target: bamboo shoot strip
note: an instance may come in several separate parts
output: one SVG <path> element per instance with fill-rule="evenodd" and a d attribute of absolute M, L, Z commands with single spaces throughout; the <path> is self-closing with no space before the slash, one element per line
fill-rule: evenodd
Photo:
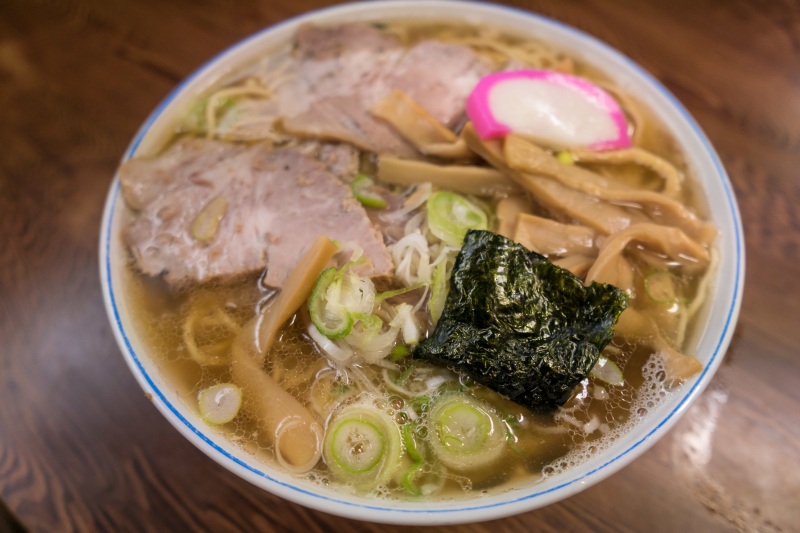
<path fill-rule="evenodd" d="M 396 89 L 369 110 L 373 115 L 386 121 L 413 145 L 424 153 L 424 148 L 430 144 L 455 143 L 458 137 L 439 122 L 426 110 L 416 102 L 407 94 L 401 90 Z"/>
<path fill-rule="evenodd" d="M 258 345 L 263 357 L 271 347 L 280 328 L 300 307 L 307 300 L 320 274 L 337 250 L 335 244 L 326 237 L 320 235 L 295 268 L 289 275 L 273 305 L 269 306 L 266 314 L 259 327 L 259 341 Z"/>
<path fill-rule="evenodd" d="M 370 109 L 370 114 L 385 121 L 407 141 L 423 154 L 448 159 L 470 160 L 475 159 L 475 154 L 469 150 L 464 141 L 443 125 L 423 107 L 403 91 L 396 89 Z"/>
<path fill-rule="evenodd" d="M 493 168 L 470 166 L 449 165 L 445 166 L 417 161 L 406 160 L 388 156 L 380 156 L 378 166 L 378 179 L 384 182 L 399 185 L 410 185 L 427 182 L 432 183 L 435 187 L 469 195 L 501 197 L 521 193 L 521 188 L 504 174 Z"/>
<path fill-rule="evenodd" d="M 274 446 L 276 458 L 284 467 L 293 472 L 305 472 L 314 467 L 320 459 L 323 429 L 309 410 L 268 376 L 262 368 L 264 357 L 272 345 L 280 328 L 307 299 L 319 274 L 337 250 L 335 246 L 327 237 L 319 237 L 290 274 L 281 292 L 260 322 L 258 316 L 245 325 L 233 343 L 232 366 L 233 379 L 241 387 L 244 399 L 244 406 L 258 421 L 262 434 L 270 444 Z"/>

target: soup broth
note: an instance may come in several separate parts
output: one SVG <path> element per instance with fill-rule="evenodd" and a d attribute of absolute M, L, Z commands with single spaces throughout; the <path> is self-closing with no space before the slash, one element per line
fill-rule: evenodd
<path fill-rule="evenodd" d="M 711 239 L 698 233 L 687 237 L 709 254 L 703 261 L 684 261 L 662 245 L 635 234 L 618 254 L 625 269 L 630 268 L 629 305 L 602 357 L 611 361 L 612 375 L 593 373 L 578 383 L 568 401 L 555 409 L 529 409 L 480 384 L 457 369 L 440 367 L 412 357 L 416 338 L 404 339 L 402 326 L 381 358 L 356 354 L 342 362 L 335 350 L 353 346 L 343 338 L 322 342 L 312 334 L 315 324 L 305 303 L 282 328 L 260 369 L 301 404 L 325 431 L 320 459 L 312 469 L 294 474 L 341 490 L 394 499 L 449 499 L 508 489 L 555 475 L 591 457 L 645 417 L 693 372 L 681 370 L 699 363 L 681 352 L 692 346 L 692 327 L 700 313 L 715 259 Z M 126 279 L 135 325 L 166 380 L 182 396 L 187 406 L 199 412 L 198 397 L 213 385 L 235 382 L 231 364 L 231 348 L 248 324 L 270 310 L 280 289 L 267 287 L 262 270 L 175 284 L 144 272 L 134 251 Z M 429 22 L 409 21 L 376 24 L 371 27 L 409 47 L 430 40 L 466 46 L 495 70 L 518 68 L 555 70 L 583 77 L 607 89 L 618 101 L 628 117 L 635 147 L 665 161 L 683 177 L 680 189 L 670 198 L 700 220 L 704 210 L 674 139 L 633 96 L 622 93 L 604 74 L 542 43 L 489 28 Z M 165 149 L 187 138 L 208 138 L 242 147 L 266 145 L 278 149 L 307 142 L 265 104 L 293 72 L 296 54 L 286 48 L 232 75 L 190 109 Z M 453 261 L 459 250 L 448 250 L 426 230 L 425 203 L 413 201 L 441 188 L 423 182 L 411 186 L 383 183 L 377 170 L 382 158 L 363 146 L 357 146 L 360 173 L 367 176 L 389 205 L 365 209 L 381 229 L 383 239 L 391 250 L 416 230 L 443 262 Z M 379 293 L 413 287 L 375 306 L 381 334 L 392 330 L 391 320 L 404 311 L 423 340 L 436 327 L 427 304 L 433 297 L 432 281 L 415 271 L 406 276 L 397 273 L 374 280 Z M 248 393 L 233 420 L 213 427 L 260 461 L 287 466 L 276 454 L 275 435 L 266 428 Z M 647 162 L 583 161 L 575 154 L 563 164 L 591 171 L 616 187 L 662 194 L 662 169 Z M 359 467 L 370 452 L 361 448 L 379 445 L 391 451 L 396 433 L 399 445 L 388 472 L 374 482 L 363 482 Z M 614 236 L 596 232 L 592 255 L 584 259 L 558 253 L 544 254 L 585 279 Z M 528 214 L 567 225 L 585 225 L 531 192 L 522 192 Z M 658 209 L 627 200 L 601 200 L 645 223 L 668 224 Z M 481 196 L 463 195 L 486 214 L 490 231 L 500 231 L 499 211 L 508 194 Z M 473 155 L 455 160 L 419 154 L 427 164 L 489 167 L 486 161 Z M 487 421 L 483 435 L 452 429 L 473 419 Z M 361 418 L 347 426 L 347 409 L 380 414 L 380 419 Z M 457 457 L 476 440 L 485 448 L 463 462 Z M 370 438 L 370 432 L 389 419 L 391 437 Z M 346 272 L 349 251 L 345 243 L 337 259 L 340 272 Z M 386 213 L 398 212 L 403 224 L 386 224 Z M 450 127 L 458 137 L 465 123 L 459 118 Z M 330 464 L 346 452 L 345 468 Z M 547 153 L 557 155 L 570 151 L 544 147 Z M 212 225 L 212 235 L 231 206 Z"/>

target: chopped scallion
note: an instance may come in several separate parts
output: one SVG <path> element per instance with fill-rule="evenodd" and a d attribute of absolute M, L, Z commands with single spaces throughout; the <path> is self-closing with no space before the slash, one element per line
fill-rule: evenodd
<path fill-rule="evenodd" d="M 415 430 L 417 425 L 412 422 L 405 424 L 402 428 L 402 440 L 407 452 L 413 461 L 418 463 L 424 461 L 424 459 L 416 442 L 415 435 Z"/>
<path fill-rule="evenodd" d="M 411 365 L 402 373 L 400 375 L 395 381 L 395 384 L 399 385 L 403 385 L 409 378 L 413 372 L 414 371 L 414 367 L 415 366 Z"/>
<path fill-rule="evenodd" d="M 354 321 L 352 314 L 345 309 L 336 314 L 328 307 L 328 292 L 332 284 L 337 281 L 337 271 L 336 267 L 330 267 L 321 273 L 312 291 L 309 301 L 309 310 L 312 322 L 319 332 L 331 339 L 339 339 L 348 335 L 352 329 Z"/>
<path fill-rule="evenodd" d="M 348 483 L 360 489 L 367 489 L 377 486 L 389 479 L 399 466 L 402 455 L 402 447 L 400 431 L 395 422 L 386 414 L 367 407 L 359 405 L 348 407 L 330 422 L 326 431 L 323 449 L 323 455 L 328 466 L 336 478 L 343 482 Z"/>
<path fill-rule="evenodd" d="M 438 398 L 431 408 L 429 419 L 433 430 L 429 439 L 433 451 L 443 464 L 454 470 L 467 471 L 486 466 L 499 458 L 503 452 L 504 437 L 499 419 L 490 406 L 475 398 L 462 394 L 452 394 Z"/>
<path fill-rule="evenodd" d="M 624 378 L 623 373 L 619 366 L 613 361 L 606 357 L 601 355 L 595 365 L 590 372 L 590 376 L 600 380 L 608 384 L 616 386 L 624 385 Z"/>
<path fill-rule="evenodd" d="M 217 425 L 224 424 L 234 419 L 238 413 L 242 402 L 242 393 L 240 388 L 236 385 L 232 383 L 220 383 L 203 390 L 200 394 L 198 399 L 200 414 L 204 421 L 210 424 Z"/>
<path fill-rule="evenodd" d="M 647 275 L 644 280 L 644 285 L 645 291 L 649 299 L 658 304 L 673 304 L 679 301 L 675 285 L 675 280 L 671 272 L 667 270 L 658 270 Z"/>
<path fill-rule="evenodd" d="M 448 191 L 439 191 L 430 195 L 427 204 L 428 223 L 431 232 L 440 239 L 451 246 L 458 247 L 462 245 L 466 232 L 471 229 L 488 229 L 488 216 L 483 210 L 465 197 Z"/>
<path fill-rule="evenodd" d="M 574 165 L 575 161 L 571 153 L 567 151 L 561 151 L 556 154 L 557 160 L 563 164 L 570 165 Z"/>
<path fill-rule="evenodd" d="M 410 351 L 407 345 L 399 344 L 392 349 L 389 358 L 392 362 L 396 362 L 404 358 L 409 355 Z"/>
<path fill-rule="evenodd" d="M 384 208 L 388 205 L 386 200 L 376 193 L 374 190 L 375 183 L 372 179 L 365 175 L 361 174 L 350 184 L 354 197 L 363 205 L 367 207 L 378 208 Z"/>

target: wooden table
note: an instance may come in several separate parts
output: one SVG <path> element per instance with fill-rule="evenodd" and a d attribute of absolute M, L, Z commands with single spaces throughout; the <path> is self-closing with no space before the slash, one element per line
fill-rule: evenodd
<path fill-rule="evenodd" d="M 254 31 L 294 15 L 331 3 L 321 0 L 262 1 L 2 0 L 0 7 L 0 500 L 0 532 L 26 527 L 34 531 L 389 531 L 395 528 L 338 518 L 288 503 L 246 483 L 207 458 L 174 430 L 145 398 L 120 355 L 105 316 L 98 277 L 98 230 L 105 195 L 126 144 L 151 110 L 184 77 L 216 53 Z M 800 516 L 800 214 L 800 4 L 794 1 L 640 0 L 542 1 L 510 2 L 575 26 L 617 47 L 660 79 L 689 109 L 707 133 L 730 174 L 740 203 L 747 241 L 747 276 L 743 308 L 732 346 L 712 384 L 664 439 L 620 473 L 565 501 L 513 518 L 461 527 L 465 531 L 798 531 Z"/>

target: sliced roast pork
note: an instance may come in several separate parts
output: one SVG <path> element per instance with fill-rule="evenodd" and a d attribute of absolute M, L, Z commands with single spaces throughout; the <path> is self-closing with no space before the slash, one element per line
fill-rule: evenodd
<path fill-rule="evenodd" d="M 300 151 L 305 154 L 324 163 L 328 170 L 346 183 L 351 183 L 358 175 L 360 164 L 360 152 L 351 145 L 342 143 L 329 143 L 312 141 L 308 141 L 296 146 Z"/>
<path fill-rule="evenodd" d="M 307 25 L 297 31 L 294 55 L 298 62 L 285 82 L 275 90 L 284 128 L 291 133 L 307 137 L 345 141 L 367 150 L 410 157 L 420 154 L 389 126 L 370 114 L 369 109 L 394 89 L 401 89 L 446 126 L 452 126 L 463 116 L 465 100 L 480 78 L 491 72 L 491 66 L 466 46 L 435 41 L 422 41 L 409 48 L 404 47 L 398 40 L 369 25 L 361 24 L 346 24 L 330 27 Z"/>
<path fill-rule="evenodd" d="M 364 275 L 386 276 L 392 271 L 392 262 L 381 236 L 342 180 L 301 147 L 272 149 L 266 145 L 238 146 L 202 139 L 182 139 L 157 158 L 132 160 L 123 165 L 120 172 L 124 196 L 137 213 L 125 231 L 125 239 L 139 268 L 146 274 L 163 277 L 173 285 L 227 278 L 267 268 L 266 285 L 280 287 L 290 271 L 316 237 L 321 234 L 342 242 L 354 241 L 360 244 L 371 261 Z"/>

